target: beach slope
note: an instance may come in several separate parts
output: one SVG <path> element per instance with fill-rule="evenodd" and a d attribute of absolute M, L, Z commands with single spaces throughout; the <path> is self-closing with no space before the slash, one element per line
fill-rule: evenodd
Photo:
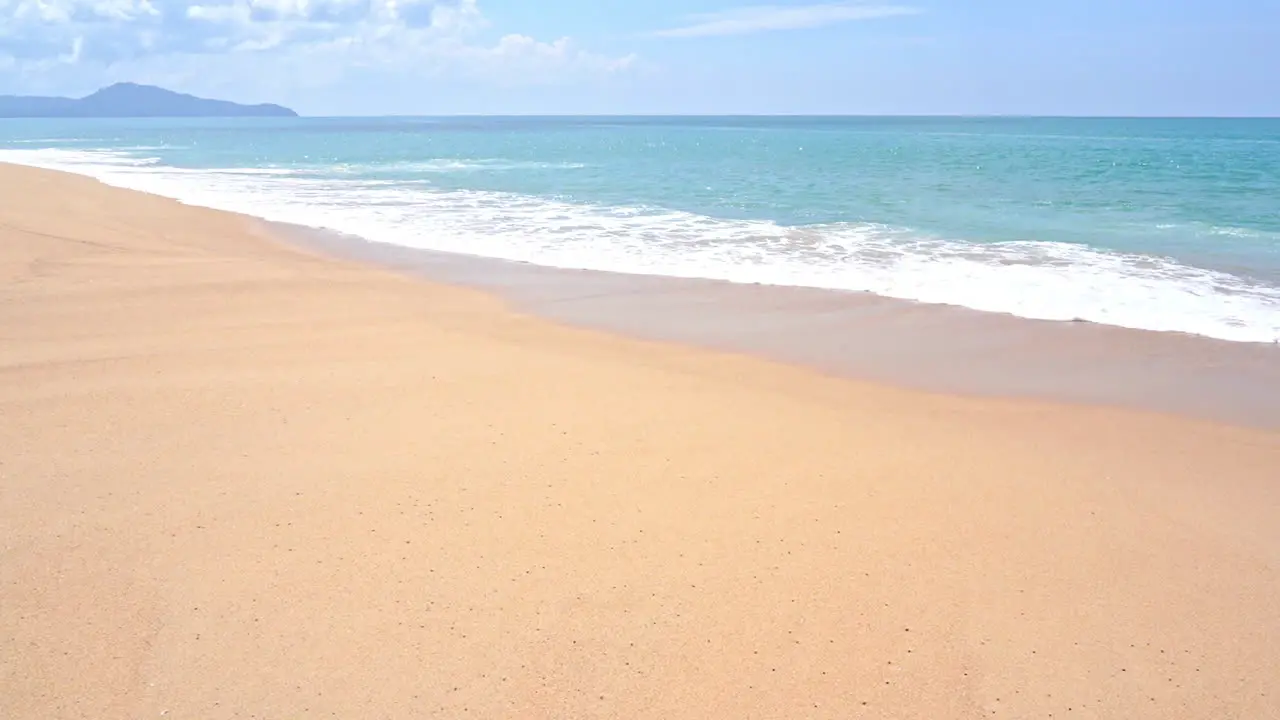
<path fill-rule="evenodd" d="M 1134 411 L 927 394 L 833 378 L 764 360 L 608 336 L 514 313 L 489 296 L 321 257 L 274 242 L 247 220 L 52 172 L 0 165 L 0 717 L 16 720 L 60 718 L 812 718 L 1280 718 L 1280 434 Z"/>

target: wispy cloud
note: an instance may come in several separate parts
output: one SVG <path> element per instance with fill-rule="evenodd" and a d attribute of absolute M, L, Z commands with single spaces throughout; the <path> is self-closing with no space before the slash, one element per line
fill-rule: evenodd
<path fill-rule="evenodd" d="M 796 6 L 747 6 L 714 13 L 700 14 L 689 17 L 687 25 L 659 31 L 651 34 L 658 37 L 683 38 L 740 35 L 772 31 L 815 28 L 845 22 L 918 14 L 920 9 L 904 6 L 867 4 L 858 2 L 835 2 Z"/>

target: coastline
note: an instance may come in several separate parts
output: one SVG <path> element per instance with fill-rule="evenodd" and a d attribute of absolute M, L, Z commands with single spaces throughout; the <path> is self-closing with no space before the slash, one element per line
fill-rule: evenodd
<path fill-rule="evenodd" d="M 1112 407 L 922 392 L 833 376 L 744 354 L 641 339 L 548 321 L 512 308 L 493 295 L 337 259 L 264 238 L 248 219 L 48 171 L 0 166 L 0 547 L 0 642 L 0 715 L 17 719 L 56 717 L 587 717 L 1268 717 L 1280 713 L 1279 529 L 1280 435 L 1273 431 Z M 581 288 L 571 303 L 538 279 L 519 302 L 547 315 L 582 313 Z"/>
<path fill-rule="evenodd" d="M 429 281 L 472 288 L 498 295 L 518 310 L 559 322 L 643 339 L 763 357 L 846 378 L 932 392 L 1121 407 L 1271 429 L 1280 428 L 1280 344 L 1234 342 L 1181 333 L 1149 331 L 1091 323 L 1041 320 L 852 292 L 567 269 L 398 246 L 306 227 L 258 221 L 264 234 L 329 256 L 388 268 Z"/>

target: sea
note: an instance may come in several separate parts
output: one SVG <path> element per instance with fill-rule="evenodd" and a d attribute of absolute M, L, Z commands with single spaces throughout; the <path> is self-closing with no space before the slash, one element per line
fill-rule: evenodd
<path fill-rule="evenodd" d="M 889 118 L 885 117 L 451 117 L 447 118 L 131 119 L 0 120 L 0 161 L 68 171 L 189 203 L 345 233 L 373 242 L 568 268 L 832 289 L 1050 320 L 1083 321 L 1257 343 L 1280 342 L 1280 119 Z"/>

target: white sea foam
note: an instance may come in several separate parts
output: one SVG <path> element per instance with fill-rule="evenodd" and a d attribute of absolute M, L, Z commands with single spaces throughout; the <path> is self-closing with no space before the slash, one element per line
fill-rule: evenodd
<path fill-rule="evenodd" d="M 113 151 L 0 150 L 0 160 L 88 174 L 114 185 L 170 196 L 191 204 L 243 212 L 272 220 L 326 228 L 398 245 L 523 261 L 550 266 L 871 292 L 880 295 L 1051 320 L 1081 319 L 1131 328 L 1187 332 L 1234 341 L 1273 342 L 1280 340 L 1280 288 L 1165 258 L 1100 251 L 1077 245 L 1045 242 L 975 243 L 930 237 L 887 226 L 855 222 L 787 228 L 768 221 L 729 220 L 670 210 L 580 205 L 521 195 L 473 191 L 441 191 L 419 184 L 307 176 L 254 168 L 190 171 L 156 166 L 155 160 Z"/>
<path fill-rule="evenodd" d="M 34 150 L 16 149 L 14 150 L 0 150 L 0 161 L 57 169 L 97 176 L 107 169 L 119 167 L 135 167 L 153 165 L 159 162 L 159 157 L 139 157 L 126 149 L 110 150 L 88 150 L 44 149 Z"/>
<path fill-rule="evenodd" d="M 342 172 L 366 174 L 460 173 L 482 171 L 501 171 L 546 169 L 551 170 L 578 169 L 585 168 L 586 164 L 527 161 L 517 161 L 498 159 L 437 158 L 423 161 L 404 161 L 378 164 L 350 165 L 341 166 Z"/>
<path fill-rule="evenodd" d="M 19 139 L 6 141 L 12 144 L 37 144 L 47 146 L 51 144 L 72 143 L 85 141 L 85 139 L 77 138 L 33 138 L 31 139 Z"/>
<path fill-rule="evenodd" d="M 165 172 L 180 174 L 204 175 L 208 174 L 217 175 L 246 175 L 277 176 L 292 176 L 304 174 L 304 172 L 287 168 L 261 167 L 250 167 L 240 168 L 234 167 L 211 169 L 200 169 L 170 168 L 166 167 Z"/>
<path fill-rule="evenodd" d="M 1257 230 L 1244 228 L 1230 227 L 1212 227 L 1209 231 L 1210 234 L 1214 235 L 1248 239 L 1265 238 L 1274 234 Z"/>

